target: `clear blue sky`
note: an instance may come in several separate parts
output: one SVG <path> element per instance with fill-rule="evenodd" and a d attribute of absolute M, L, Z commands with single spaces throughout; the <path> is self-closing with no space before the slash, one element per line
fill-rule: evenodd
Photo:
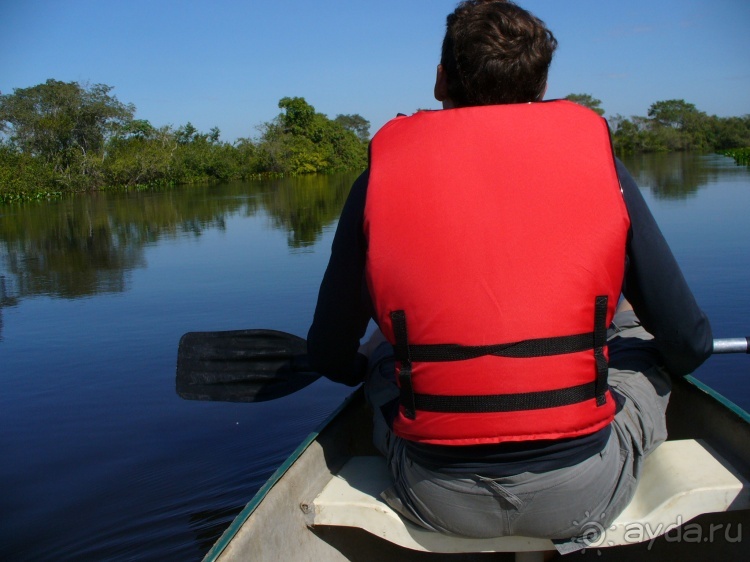
<path fill-rule="evenodd" d="M 138 118 L 149 120 L 155 126 L 192 123 L 202 132 L 218 125 L 225 140 L 257 135 L 256 126 L 277 116 L 280 97 L 301 95 L 320 112 L 330 115 L 358 113 L 371 122 L 373 132 L 398 112 L 410 113 L 419 108 L 438 108 L 431 93 L 446 16 L 457 5 L 455 0 L 192 0 L 0 0 L 0 93 L 43 83 L 47 79 L 109 84 L 120 101 L 136 105 Z M 570 93 L 588 93 L 601 100 L 607 115 L 645 115 L 654 101 L 682 98 L 709 114 L 729 116 L 750 114 L 750 0 L 521 0 L 517 2 L 544 20 L 560 42 L 551 71 L 548 98 L 563 97 Z"/>

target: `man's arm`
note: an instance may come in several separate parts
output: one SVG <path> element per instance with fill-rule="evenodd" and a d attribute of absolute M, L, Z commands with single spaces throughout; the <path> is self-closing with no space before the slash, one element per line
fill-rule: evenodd
<path fill-rule="evenodd" d="M 623 292 L 646 330 L 650 332 L 669 372 L 675 375 L 689 374 L 704 362 L 712 352 L 713 337 L 709 321 L 698 305 L 671 251 L 634 180 L 622 163 L 617 161 L 617 169 L 631 221 L 631 237 L 628 244 L 627 263 Z"/>
<path fill-rule="evenodd" d="M 364 334 L 372 314 L 372 305 L 365 281 L 366 242 L 363 231 L 364 210 L 369 172 L 365 171 L 354 183 L 344 206 L 333 241 L 331 255 L 320 289 L 313 321 L 308 334 L 308 354 L 312 368 L 332 380 L 353 386 L 363 381 L 366 368 L 366 358 L 357 352 L 360 339 Z"/>

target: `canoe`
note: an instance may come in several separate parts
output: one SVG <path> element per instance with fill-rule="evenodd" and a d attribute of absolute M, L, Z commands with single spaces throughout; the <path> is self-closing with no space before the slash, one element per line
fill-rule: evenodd
<path fill-rule="evenodd" d="M 206 555 L 204 561 L 317 561 L 484 560 L 543 560 L 543 552 L 554 548 L 548 540 L 513 536 L 496 539 L 472 539 L 429 532 L 404 521 L 379 499 L 378 493 L 389 485 L 385 460 L 376 453 L 370 442 L 371 420 L 359 388 L 340 406 L 318 430 L 310 434 L 256 494 Z M 594 534 L 582 555 L 601 560 L 628 560 L 637 558 L 693 560 L 718 559 L 750 561 L 750 415 L 691 376 L 675 381 L 668 414 L 669 440 L 648 457 L 635 499 L 609 529 Z"/>

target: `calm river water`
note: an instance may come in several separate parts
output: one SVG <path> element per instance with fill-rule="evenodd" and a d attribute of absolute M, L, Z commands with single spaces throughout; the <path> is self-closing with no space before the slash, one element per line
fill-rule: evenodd
<path fill-rule="evenodd" d="M 199 560 L 243 505 L 305 435 L 322 421 L 350 390 L 322 380 L 285 399 L 257 404 L 187 401 L 175 393 L 175 363 L 178 340 L 183 332 L 264 327 L 306 335 L 337 219 L 353 175 L 187 188 L 158 193 L 96 194 L 43 204 L 0 208 L 0 478 L 0 558 L 18 560 Z M 700 302 L 711 318 L 716 338 L 750 334 L 750 170 L 716 155 L 662 155 L 630 158 L 626 162 L 634 174 Z M 746 409 L 750 409 L 750 358 L 743 355 L 713 357 L 695 374 Z"/>

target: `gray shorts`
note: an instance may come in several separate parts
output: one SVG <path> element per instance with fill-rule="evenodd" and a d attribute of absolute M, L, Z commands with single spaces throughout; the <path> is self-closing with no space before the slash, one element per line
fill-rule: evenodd
<path fill-rule="evenodd" d="M 374 444 L 387 458 L 395 484 L 382 494 L 387 503 L 406 518 L 426 528 L 445 533 L 473 537 L 491 537 L 515 535 L 556 539 L 558 551 L 567 552 L 585 548 L 593 538 L 588 533 L 597 529 L 606 529 L 627 505 L 633 496 L 644 458 L 667 438 L 665 415 L 671 386 L 668 375 L 656 365 L 656 354 L 649 334 L 641 327 L 631 310 L 616 316 L 609 334 L 610 361 L 609 384 L 621 403 L 612 425 L 611 435 L 605 449 L 577 465 L 542 473 L 525 472 L 512 476 L 490 478 L 481 474 L 449 474 L 427 469 L 415 463 L 407 456 L 403 440 L 391 433 L 380 407 L 398 396 L 393 373 L 393 351 L 387 343 L 377 347 L 371 358 L 371 370 L 365 385 L 366 395 L 374 411 Z"/>

